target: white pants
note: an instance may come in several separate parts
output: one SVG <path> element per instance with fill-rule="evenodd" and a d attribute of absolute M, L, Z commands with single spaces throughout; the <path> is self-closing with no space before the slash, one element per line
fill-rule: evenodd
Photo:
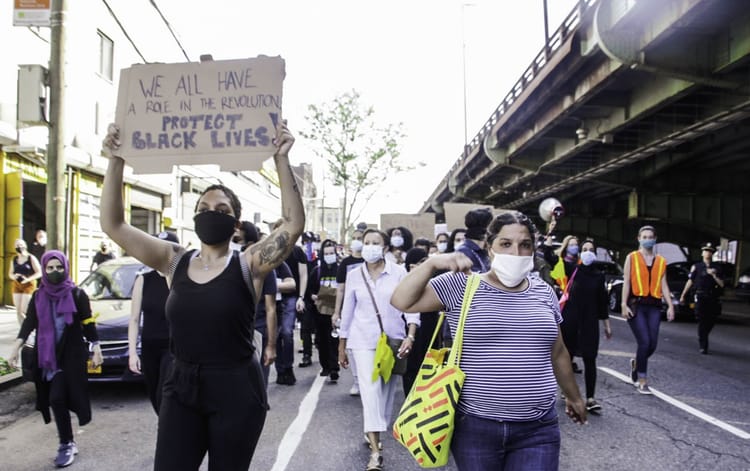
<path fill-rule="evenodd" d="M 352 350 L 352 355 L 357 366 L 357 375 L 361 401 L 363 408 L 364 432 L 388 432 L 392 413 L 398 376 L 392 375 L 387 385 L 380 376 L 375 382 L 371 381 L 374 367 L 375 350 Z"/>

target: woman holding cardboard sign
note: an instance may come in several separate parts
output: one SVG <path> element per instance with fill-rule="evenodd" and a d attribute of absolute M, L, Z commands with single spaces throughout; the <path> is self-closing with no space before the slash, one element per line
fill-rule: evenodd
<path fill-rule="evenodd" d="M 265 239 L 240 253 L 230 249 L 229 244 L 240 222 L 241 204 L 234 192 L 222 185 L 212 185 L 203 192 L 196 205 L 195 230 L 201 241 L 200 249 L 188 251 L 181 246 L 157 239 L 125 223 L 122 193 L 124 161 L 118 155 L 120 144 L 119 129 L 112 124 L 104 143 L 104 153 L 111 157 L 103 187 L 101 225 L 110 238 L 143 263 L 166 274 L 171 288 L 166 307 L 166 316 L 170 325 L 171 348 L 175 358 L 174 369 L 163 386 L 154 470 L 197 470 L 208 451 L 209 470 L 247 470 L 263 427 L 268 406 L 261 367 L 256 358 L 253 342 L 254 307 L 265 277 L 289 255 L 304 226 L 304 213 L 299 191 L 290 168 L 288 153 L 295 140 L 284 122 L 277 125 L 274 157 L 282 194 L 282 223 Z M 265 358 L 269 364 L 275 356 L 275 343 L 269 343 Z"/>

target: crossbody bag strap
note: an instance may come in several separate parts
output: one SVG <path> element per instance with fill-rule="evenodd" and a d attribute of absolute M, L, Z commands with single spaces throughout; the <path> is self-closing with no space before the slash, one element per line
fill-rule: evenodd
<path fill-rule="evenodd" d="M 458 366 L 460 362 L 460 357 L 462 348 L 464 327 L 473 296 L 474 296 L 480 283 L 480 276 L 477 274 L 473 274 L 468 277 L 462 303 L 458 325 L 448 360 L 448 365 Z"/>
<path fill-rule="evenodd" d="M 382 334 L 384 331 L 383 325 L 381 317 L 375 298 L 364 271 L 364 263 L 361 266 L 361 274 L 364 282 L 369 294 L 375 310 L 380 328 Z"/>
<path fill-rule="evenodd" d="M 563 294 L 565 294 L 569 293 L 570 289 L 570 288 L 572 285 L 576 275 L 579 267 L 576 267 L 572 275 L 571 274 L 571 278 L 568 283 L 567 283 Z"/>

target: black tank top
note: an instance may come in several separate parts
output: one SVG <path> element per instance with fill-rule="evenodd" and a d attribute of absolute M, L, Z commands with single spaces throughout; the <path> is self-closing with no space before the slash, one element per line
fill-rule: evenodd
<path fill-rule="evenodd" d="M 165 340 L 169 339 L 169 333 L 168 324 L 165 315 L 165 305 L 169 294 L 169 290 L 165 278 L 160 275 L 154 270 L 142 275 L 143 280 L 143 284 L 141 308 L 143 316 L 143 326 L 141 335 L 144 340 Z"/>
<path fill-rule="evenodd" d="M 13 257 L 14 273 L 22 275 L 28 277 L 34 273 L 34 269 L 32 265 L 30 256 L 26 259 L 28 260 L 22 264 L 18 264 L 18 256 Z"/>
<path fill-rule="evenodd" d="M 171 349 L 176 359 L 189 363 L 205 365 L 226 365 L 250 360 L 254 352 L 253 341 L 254 316 L 255 312 L 253 298 L 243 276 L 237 251 L 233 251 L 230 262 L 218 276 L 206 283 L 200 284 L 189 279 L 187 272 L 193 251 L 189 251 L 182 256 L 178 263 L 173 276 L 171 289 L 166 304 L 166 317 L 168 321 L 171 339 Z"/>

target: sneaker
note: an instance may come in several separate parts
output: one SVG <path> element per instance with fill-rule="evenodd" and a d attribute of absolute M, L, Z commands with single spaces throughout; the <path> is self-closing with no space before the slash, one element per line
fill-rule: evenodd
<path fill-rule="evenodd" d="M 339 372 L 334 370 L 333 372 L 332 370 L 329 376 L 329 382 L 335 384 L 336 384 L 339 378 Z"/>
<path fill-rule="evenodd" d="M 649 387 L 646 383 L 639 383 L 637 387 L 637 390 L 640 394 L 649 395 L 653 394 Z"/>
<path fill-rule="evenodd" d="M 66 467 L 72 464 L 78 451 L 77 447 L 75 442 L 71 442 L 60 444 L 59 446 L 57 455 L 54 461 L 55 467 Z"/>
<path fill-rule="evenodd" d="M 633 357 L 630 360 L 630 377 L 633 384 L 637 386 L 638 382 L 638 377 L 636 369 L 636 361 Z"/>
<path fill-rule="evenodd" d="M 574 373 L 579 374 L 583 372 L 583 371 L 574 360 L 571 363 L 572 369 Z"/>
<path fill-rule="evenodd" d="M 708 354 L 708 350 L 705 348 L 701 348 L 700 350 L 699 348 L 699 353 L 704 355 Z"/>
<path fill-rule="evenodd" d="M 597 412 L 601 411 L 602 407 L 594 398 L 588 398 L 586 402 L 586 407 L 587 411 L 594 413 L 599 413 Z"/>
<path fill-rule="evenodd" d="M 304 355 L 306 356 L 303 356 L 302 360 L 298 365 L 298 367 L 308 367 L 312 365 L 312 361 L 310 356 Z"/>
<path fill-rule="evenodd" d="M 357 383 L 355 382 L 352 386 L 349 391 L 349 395 L 352 396 L 359 396 L 360 394 L 359 388 Z"/>
<path fill-rule="evenodd" d="M 365 446 L 370 447 L 370 442 L 367 434 L 365 432 L 364 437 L 364 444 Z M 382 450 L 382 441 L 380 442 L 378 442 L 378 448 L 381 452 Z"/>
<path fill-rule="evenodd" d="M 276 383 L 282 385 L 292 385 L 296 384 L 296 378 L 291 370 L 290 371 L 286 371 L 278 374 L 277 378 Z"/>
<path fill-rule="evenodd" d="M 324 377 L 328 376 L 331 374 L 331 370 L 326 368 L 320 369 L 319 376 Z"/>
<path fill-rule="evenodd" d="M 381 452 L 372 452 L 370 455 L 370 459 L 366 467 L 366 471 L 383 471 L 383 457 Z"/>

